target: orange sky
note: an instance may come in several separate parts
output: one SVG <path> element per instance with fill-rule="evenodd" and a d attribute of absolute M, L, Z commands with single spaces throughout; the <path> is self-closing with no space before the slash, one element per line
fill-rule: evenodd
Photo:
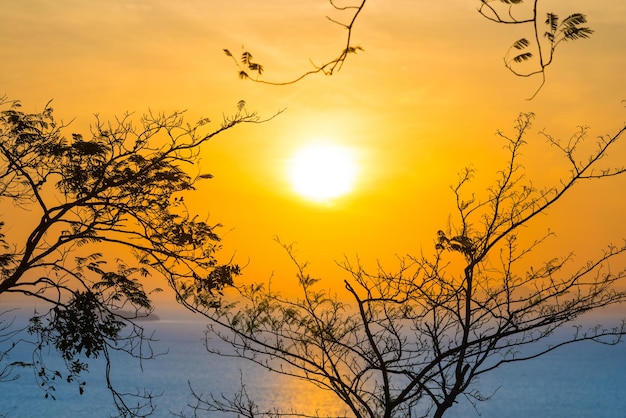
<path fill-rule="evenodd" d="M 548 3 L 559 13 L 585 12 L 595 33 L 590 39 L 562 45 L 547 72 L 547 84 L 533 101 L 527 101 L 540 80 L 516 78 L 503 67 L 502 57 L 511 43 L 527 34 L 520 28 L 490 23 L 476 13 L 478 1 L 454 0 L 443 2 L 369 1 L 354 31 L 354 43 L 366 49 L 347 62 L 341 72 L 332 77 L 314 76 L 292 86 L 276 87 L 238 81 L 235 68 L 221 50 L 225 47 L 238 54 L 244 44 L 265 67 L 267 79 L 290 79 L 309 67 L 309 59 L 320 64 L 342 47 L 342 30 L 324 18 L 331 11 L 327 1 L 239 1 L 191 0 L 117 1 L 25 0 L 5 3 L 0 12 L 0 93 L 22 101 L 26 111 L 39 110 L 52 98 L 58 116 L 67 121 L 75 117 L 74 130 L 84 131 L 96 112 L 106 118 L 125 112 L 188 110 L 190 121 L 206 115 L 218 121 L 223 113 L 233 112 L 239 99 L 245 99 L 249 107 L 266 116 L 286 107 L 285 113 L 267 124 L 237 128 L 206 146 L 203 168 L 216 176 L 197 191 L 197 211 L 227 226 L 224 257 L 234 254 L 237 261 L 250 263 L 245 276 L 257 280 L 291 277 L 293 271 L 284 252 L 272 241 L 275 235 L 286 243 L 296 242 L 300 259 L 310 260 L 311 272 L 340 284 L 346 276 L 333 261 L 358 255 L 369 266 L 382 259 L 392 270 L 395 254 L 430 252 L 437 229 L 444 228 L 455 203 L 448 186 L 455 182 L 458 171 L 469 164 L 478 170 L 477 190 L 488 184 L 505 155 L 494 135 L 496 129 L 510 130 L 519 111 L 536 112 L 535 127 L 563 137 L 574 132 L 577 125 L 589 125 L 593 136 L 614 132 L 623 124 L 625 91 L 622 69 L 626 68 L 626 2 L 617 0 L 599 2 L 555 0 Z M 559 238 L 548 247 L 567 253 L 574 249 L 582 262 L 604 244 L 626 238 L 624 178 L 606 182 L 602 187 L 580 187 L 545 219 L 540 227 L 552 226 Z M 287 159 L 301 146 L 318 137 L 356 148 L 363 167 L 355 192 L 328 206 L 307 202 L 291 192 L 285 175 Z M 537 135 L 525 154 L 525 163 L 538 183 L 553 175 L 557 157 Z"/>

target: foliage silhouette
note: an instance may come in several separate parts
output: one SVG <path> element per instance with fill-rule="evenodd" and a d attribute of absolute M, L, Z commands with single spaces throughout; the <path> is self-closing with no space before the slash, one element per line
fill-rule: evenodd
<path fill-rule="evenodd" d="M 478 12 L 489 20 L 498 23 L 504 24 L 523 25 L 532 27 L 532 36 L 530 41 L 526 36 L 512 43 L 504 58 L 505 65 L 515 76 L 526 77 L 538 75 L 542 78 L 539 86 L 529 99 L 534 98 L 545 84 L 547 67 L 553 62 L 554 54 L 557 47 L 563 42 L 589 38 L 594 31 L 585 25 L 587 21 L 586 16 L 580 13 L 573 13 L 562 20 L 555 14 L 551 12 L 546 13 L 546 20 L 542 22 L 538 9 L 539 0 L 530 1 L 531 6 L 530 10 L 524 10 L 522 0 L 482 0 Z M 517 14 L 526 15 L 526 17 L 516 17 Z M 522 12 L 516 13 L 518 8 Z M 525 63 L 532 64 L 526 67 Z"/>
<path fill-rule="evenodd" d="M 242 123 L 262 123 L 255 113 L 248 113 L 242 100 L 233 115 L 225 118 L 217 129 L 208 130 L 209 120 L 203 119 L 194 124 L 185 123 L 182 111 L 168 115 L 149 113 L 136 120 L 130 113 L 107 123 L 97 116 L 88 138 L 74 132 L 69 139 L 63 135 L 68 126 L 55 120 L 50 102 L 39 113 L 24 113 L 19 102 L 1 98 L 0 103 L 0 202 L 3 206 L 3 221 L 0 225 L 0 296 L 22 294 L 47 307 L 45 312 L 35 312 L 26 329 L 33 345 L 33 362 L 11 361 L 11 350 L 26 340 L 7 318 L 0 323 L 0 341 L 8 346 L 0 354 L 0 380 L 12 380 L 17 369 L 31 369 L 46 397 L 53 397 L 58 381 L 77 382 L 81 394 L 86 384 L 80 377 L 87 370 L 90 359 L 104 357 L 106 364 L 106 381 L 121 416 L 146 416 L 154 411 L 151 393 L 119 393 L 110 377 L 111 351 L 121 351 L 142 361 L 156 355 L 139 321 L 152 312 L 151 293 L 160 289 L 146 290 L 149 276 L 156 273 L 165 277 L 171 287 L 179 291 L 193 283 L 203 290 L 202 302 L 206 305 L 217 304 L 222 287 L 233 284 L 233 277 L 239 274 L 239 266 L 219 262 L 215 254 L 220 249 L 219 225 L 190 214 L 183 200 L 185 193 L 193 191 L 197 181 L 213 177 L 205 172 L 194 176 L 187 173 L 198 163 L 202 146 L 217 135 Z M 46 364 L 43 354 L 50 348 L 56 350 L 65 362 L 66 371 L 52 369 Z M 21 232 L 7 237 L 6 229 Z"/>
<path fill-rule="evenodd" d="M 528 266 L 530 254 L 539 254 L 539 248 L 553 233 L 525 238 L 526 227 L 569 195 L 574 186 L 587 180 L 596 182 L 626 173 L 626 167 L 606 165 L 604 158 L 623 138 L 626 126 L 609 136 L 599 138 L 593 152 L 581 154 L 589 132 L 581 128 L 567 142 L 541 133 L 571 167 L 552 187 L 537 189 L 527 177 L 519 159 L 530 132 L 533 114 L 519 115 L 512 136 L 499 132 L 509 156 L 482 200 L 467 192 L 474 170 L 464 169 L 452 190 L 456 198 L 455 221 L 437 233 L 433 254 L 402 258 L 398 271 L 388 271 L 381 266 L 373 273 L 347 260 L 342 264 L 349 277 L 345 282 L 346 298 L 320 288 L 319 280 L 308 274 L 306 264 L 298 261 L 291 246 L 282 244 L 297 268 L 298 298 L 288 298 L 261 283 L 235 285 L 237 303 L 217 306 L 198 304 L 196 300 L 186 299 L 185 304 L 213 321 L 206 334 L 208 352 L 246 359 L 270 371 L 302 380 L 334 393 L 354 417 L 442 417 L 462 396 L 474 403 L 488 398 L 473 387 L 477 378 L 504 364 L 530 360 L 569 344 L 587 341 L 616 345 L 626 332 L 626 323 L 608 328 L 599 326 L 584 330 L 576 321 L 584 313 L 626 301 L 626 293 L 615 286 L 626 277 L 626 269 L 612 271 L 608 263 L 626 255 L 626 244 L 606 246 L 597 258 L 575 267 L 573 254 Z M 194 394 L 193 416 L 219 411 L 247 417 L 318 416 L 317 412 L 276 410 L 259 406 L 249 396 L 244 384 L 241 392 L 230 398 Z M 227 343 L 228 349 L 219 350 L 211 342 L 215 337 Z M 575 333 L 554 333 L 567 324 L 575 325 Z"/>
<path fill-rule="evenodd" d="M 557 46 L 563 42 L 588 38 L 594 31 L 585 25 L 588 21 L 583 13 L 573 13 L 562 20 L 554 13 L 548 11 L 544 22 L 538 10 L 540 0 L 532 0 L 528 9 L 522 0 L 481 0 L 477 11 L 485 18 L 493 22 L 509 25 L 509 24 L 530 26 L 531 38 L 524 37 L 514 42 L 505 55 L 504 59 L 505 65 L 513 74 L 520 77 L 541 76 L 541 83 L 529 99 L 534 98 L 545 84 L 547 67 L 552 63 Z M 350 16 L 343 22 L 327 16 L 327 19 L 345 29 L 346 33 L 341 49 L 336 57 L 319 64 L 312 63 L 313 69 L 304 72 L 292 80 L 280 81 L 269 81 L 263 78 L 264 66 L 258 62 L 252 60 L 254 56 L 247 50 L 243 50 L 239 61 L 229 49 L 223 49 L 224 53 L 233 60 L 238 69 L 238 78 L 266 84 L 277 85 L 286 85 L 293 84 L 309 76 L 320 73 L 329 76 L 339 71 L 349 56 L 363 50 L 362 46 L 352 45 L 353 29 L 368 0 L 358 0 L 348 6 L 339 6 L 334 0 L 328 0 L 336 12 L 347 12 Z M 529 69 L 524 63 L 531 64 Z M 519 14 L 526 17 L 515 17 Z"/>
<path fill-rule="evenodd" d="M 253 55 L 248 51 L 243 49 L 239 62 L 229 49 L 222 49 L 226 56 L 230 57 L 238 68 L 238 77 L 241 79 L 250 80 L 261 83 L 275 85 L 286 85 L 293 84 L 311 75 L 321 73 L 325 75 L 332 75 L 341 69 L 349 54 L 354 54 L 364 49 L 362 47 L 352 45 L 352 32 L 355 24 L 367 1 L 368 0 L 359 0 L 356 5 L 340 6 L 333 0 L 328 1 L 334 9 L 340 12 L 347 11 L 350 15 L 346 23 L 327 16 L 330 21 L 338 25 L 346 30 L 346 36 L 341 50 L 336 57 L 320 65 L 313 64 L 313 69 L 305 72 L 291 80 L 274 82 L 265 80 L 261 78 L 265 68 L 260 63 L 252 61 Z"/>

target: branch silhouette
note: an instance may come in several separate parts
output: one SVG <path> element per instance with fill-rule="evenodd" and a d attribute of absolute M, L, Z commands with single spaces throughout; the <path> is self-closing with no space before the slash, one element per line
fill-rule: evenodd
<path fill-rule="evenodd" d="M 595 258 L 577 265 L 573 252 L 552 256 L 542 253 L 540 247 L 554 234 L 550 231 L 525 237 L 533 220 L 553 209 L 581 182 L 597 182 L 626 174 L 626 166 L 611 165 L 605 157 L 624 140 L 625 125 L 611 135 L 600 137 L 592 150 L 582 145 L 589 140 L 587 129 L 579 129 L 566 142 L 540 131 L 539 136 L 570 165 L 561 178 L 542 190 L 533 186 L 520 160 L 532 128 L 533 114 L 521 114 L 515 121 L 513 134 L 497 131 L 507 156 L 489 188 L 480 198 L 468 191 L 475 171 L 465 168 L 452 188 L 456 201 L 454 221 L 436 234 L 433 253 L 402 257 L 394 271 L 380 265 L 373 272 L 348 258 L 339 264 L 347 275 L 342 296 L 322 287 L 321 280 L 309 274 L 307 263 L 299 260 L 293 247 L 277 240 L 295 266 L 294 286 L 300 293 L 289 298 L 274 290 L 270 283 L 242 283 L 229 289 L 233 291 L 232 304 L 218 307 L 198 304 L 192 295 L 182 302 L 211 321 L 205 337 L 208 352 L 246 360 L 273 373 L 295 378 L 333 393 L 351 414 L 359 418 L 422 416 L 441 417 L 453 408 L 460 396 L 476 401 L 488 399 L 474 385 L 478 377 L 508 363 L 530 360 L 568 345 L 588 340 L 611 345 L 619 343 L 626 334 L 626 323 L 585 328 L 578 322 L 584 313 L 626 302 L 626 268 L 620 266 L 626 256 L 626 241 L 619 245 L 608 244 Z M 203 396 L 199 391 L 193 391 L 197 403 L 191 407 L 194 414 L 204 411 L 236 412 L 246 416 L 331 416 L 317 411 L 279 411 L 260 406 L 251 399 L 242 380 L 241 391 L 230 397 Z M 576 326 L 573 334 L 554 333 L 568 324 Z M 539 255 L 544 261 L 529 260 L 529 255 Z M 210 344 L 215 337 L 227 346 Z"/>
<path fill-rule="evenodd" d="M 231 58 L 239 70 L 238 74 L 239 78 L 259 83 L 273 85 L 288 85 L 296 83 L 309 76 L 320 73 L 330 76 L 341 69 L 348 56 L 364 49 L 359 46 L 351 46 L 352 32 L 358 17 L 366 4 L 367 0 L 362 0 L 359 4 L 352 6 L 338 6 L 333 0 L 329 0 L 331 5 L 338 11 L 351 11 L 352 15 L 347 23 L 342 22 L 328 16 L 327 19 L 345 29 L 346 33 L 343 47 L 339 54 L 334 58 L 318 66 L 312 62 L 314 69 L 305 72 L 291 80 L 285 81 L 269 81 L 261 78 L 265 68 L 260 63 L 252 61 L 253 55 L 248 51 L 243 51 L 239 62 L 229 49 L 223 50 L 226 55 Z M 249 74 L 254 73 L 254 77 Z"/>
<path fill-rule="evenodd" d="M 524 11 L 525 5 L 522 0 L 480 0 L 479 14 L 492 22 L 508 25 L 523 25 L 530 26 L 532 35 L 518 39 L 509 48 L 504 57 L 504 66 L 516 76 L 523 77 L 539 76 L 541 80 L 539 85 L 528 100 L 532 100 L 545 85 L 547 68 L 552 64 L 557 47 L 563 42 L 589 38 L 594 31 L 585 25 L 588 19 L 581 13 L 572 13 L 562 20 L 554 13 L 548 12 L 544 22 L 538 12 L 539 0 L 533 0 L 531 9 Z M 344 22 L 327 16 L 327 19 L 345 29 L 346 33 L 341 49 L 337 56 L 321 64 L 316 64 L 311 61 L 313 68 L 290 80 L 280 81 L 271 81 L 263 78 L 265 68 L 261 63 L 254 61 L 252 53 L 244 49 L 238 59 L 229 49 L 223 49 L 224 53 L 231 58 L 238 69 L 238 75 L 240 79 L 271 85 L 288 85 L 296 83 L 312 75 L 321 74 L 331 76 L 340 70 L 349 56 L 363 50 L 361 46 L 352 45 L 352 32 L 367 1 L 363 0 L 353 5 L 339 7 L 334 0 L 329 0 L 333 8 L 338 11 L 349 11 L 352 15 Z M 525 68 L 524 64 L 531 64 L 532 68 Z"/>

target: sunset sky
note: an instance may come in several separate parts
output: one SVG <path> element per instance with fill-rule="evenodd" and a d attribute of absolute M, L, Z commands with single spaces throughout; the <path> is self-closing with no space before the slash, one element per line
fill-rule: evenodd
<path fill-rule="evenodd" d="M 616 132 L 625 121 L 626 4 L 623 0 L 589 1 L 554 0 L 545 3 L 561 17 L 573 12 L 584 12 L 595 32 L 591 38 L 561 45 L 547 73 L 546 84 L 533 101 L 528 100 L 540 83 L 539 77 L 517 78 L 504 67 L 502 58 L 513 41 L 530 34 L 529 28 L 491 23 L 476 12 L 479 1 L 369 1 L 354 29 L 352 42 L 365 50 L 350 57 L 341 71 L 330 78 L 317 74 L 291 86 L 271 86 L 238 80 L 236 67 L 221 50 L 228 47 L 237 57 L 245 47 L 265 68 L 265 80 L 286 81 L 311 68 L 310 64 L 334 58 L 344 45 L 344 31 L 324 17 L 342 18 L 325 0 L 305 1 L 128 0 L 4 1 L 0 13 L 0 93 L 22 101 L 25 111 L 40 111 L 51 98 L 58 118 L 72 121 L 73 131 L 86 132 L 95 112 L 107 119 L 125 112 L 186 110 L 190 121 L 209 116 L 217 127 L 223 114 L 235 113 L 238 100 L 245 100 L 248 108 L 268 117 L 285 108 L 284 112 L 266 124 L 241 126 L 219 136 L 205 147 L 201 167 L 215 176 L 194 193 L 194 210 L 224 225 L 224 256 L 247 265 L 245 279 L 266 280 L 273 274 L 281 283 L 295 272 L 285 252 L 272 240 L 274 236 L 296 245 L 298 258 L 309 261 L 311 273 L 339 285 L 348 275 L 335 265 L 335 260 L 359 257 L 367 267 L 379 260 L 393 271 L 396 255 L 432 252 L 436 230 L 446 228 L 449 215 L 454 213 L 454 197 L 449 188 L 465 165 L 476 168 L 475 192 L 482 193 L 506 157 L 495 130 L 510 131 L 519 112 L 536 112 L 535 129 L 523 158 L 535 185 L 546 184 L 568 168 L 537 132 L 543 129 L 555 136 L 569 137 L 579 125 L 589 125 L 592 137 Z M 575 251 L 582 263 L 606 244 L 626 238 L 626 177 L 579 187 L 536 225 L 539 232 L 550 227 L 558 236 L 546 246 L 547 258 Z M 290 158 L 303 146 L 321 142 L 351 149 L 359 168 L 352 192 L 326 203 L 308 200 L 293 192 L 287 173 Z M 621 145 L 617 157 L 626 155 L 626 147 Z"/>

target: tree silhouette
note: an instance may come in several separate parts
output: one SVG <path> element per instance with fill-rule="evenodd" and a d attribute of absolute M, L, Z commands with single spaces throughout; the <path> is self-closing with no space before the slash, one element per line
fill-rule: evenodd
<path fill-rule="evenodd" d="M 528 35 L 514 42 L 504 57 L 505 66 L 515 75 L 520 77 L 541 76 L 541 83 L 529 99 L 534 98 L 544 85 L 546 78 L 546 69 L 553 61 L 555 50 L 563 42 L 587 38 L 594 32 L 584 24 L 588 22 L 584 14 L 576 12 L 561 20 L 555 13 L 547 12 L 544 21 L 539 9 L 540 0 L 533 0 L 526 3 L 522 0 L 481 0 L 477 11 L 486 19 L 499 24 L 529 26 Z M 328 0 L 337 13 L 347 13 L 348 17 L 341 20 L 327 16 L 327 19 L 346 30 L 340 51 L 334 57 L 319 64 L 314 64 L 312 69 L 304 72 L 290 80 L 278 81 L 270 81 L 263 78 L 264 66 L 253 59 L 251 52 L 243 50 L 238 60 L 229 49 L 223 49 L 224 53 L 233 60 L 238 69 L 239 78 L 265 84 L 278 85 L 286 85 L 293 84 L 309 76 L 320 73 L 329 76 L 339 71 L 349 56 L 363 50 L 361 46 L 353 45 L 352 40 L 354 27 L 368 0 L 358 0 L 348 6 L 339 6 L 334 0 Z"/>
<path fill-rule="evenodd" d="M 616 345 L 626 332 L 626 326 L 583 328 L 576 320 L 584 313 L 626 301 L 626 293 L 614 286 L 626 276 L 626 269 L 612 270 L 609 263 L 626 253 L 626 245 L 608 245 L 596 259 L 576 266 L 573 254 L 540 262 L 529 260 L 552 233 L 527 238 L 527 227 L 568 195 L 575 185 L 587 181 L 597 182 L 626 173 L 626 167 L 607 165 L 604 159 L 623 137 L 626 126 L 609 136 L 600 137 L 594 150 L 584 155 L 589 132 L 582 128 L 566 141 L 541 133 L 571 167 L 552 187 L 537 189 L 527 177 L 520 158 L 530 132 L 533 114 L 519 115 L 512 136 L 498 131 L 509 156 L 482 200 L 467 192 L 474 170 L 464 169 L 452 190 L 456 198 L 455 216 L 448 227 L 437 233 L 432 255 L 409 256 L 401 260 L 398 271 L 388 271 L 381 266 L 373 273 L 347 260 L 342 264 L 349 277 L 345 282 L 345 298 L 320 288 L 319 280 L 308 274 L 306 264 L 298 261 L 291 246 L 283 245 L 297 267 L 298 298 L 287 298 L 264 284 L 235 285 L 238 303 L 211 307 L 187 300 L 185 304 L 214 321 L 207 331 L 207 349 L 212 353 L 246 359 L 270 371 L 302 380 L 333 393 L 355 417 L 441 417 L 463 396 L 474 402 L 488 398 L 475 389 L 476 378 L 506 363 L 530 360 L 569 344 L 587 341 Z M 195 391 L 194 416 L 219 411 L 247 417 L 324 416 L 323 412 L 285 411 L 261 407 L 250 398 L 244 385 L 236 397 L 203 396 Z M 209 341 L 216 336 L 230 347 L 221 351 Z M 567 324 L 575 325 L 575 333 L 554 333 Z"/>
<path fill-rule="evenodd" d="M 31 368 L 46 397 L 54 396 L 55 386 L 61 380 L 77 383 L 82 394 L 85 384 L 80 378 L 91 358 L 105 357 L 106 380 L 121 416 L 145 416 L 153 411 L 152 395 L 148 393 L 123 394 L 118 391 L 110 378 L 111 351 L 121 351 L 141 360 L 155 356 L 150 344 L 151 340 L 138 321 L 153 310 L 150 294 L 158 289 L 146 290 L 148 276 L 155 273 L 164 276 L 171 287 L 179 291 L 192 283 L 203 290 L 203 305 L 217 304 L 223 287 L 232 283 L 239 270 L 238 265 L 220 263 L 216 257 L 219 246 L 218 225 L 189 212 L 182 198 L 198 181 L 212 177 L 209 173 L 188 174 L 196 170 L 202 146 L 217 135 L 242 123 L 261 123 L 256 114 L 247 112 L 243 100 L 232 117 L 225 117 L 218 129 L 208 130 L 209 120 L 203 119 L 194 124 L 185 123 L 181 111 L 169 115 L 149 113 L 137 120 L 129 113 L 109 123 L 97 117 L 88 137 L 75 133 L 69 138 L 63 135 L 68 126 L 55 120 L 50 102 L 40 113 L 24 113 L 19 102 L 2 98 L 0 117 L 0 202 L 3 206 L 0 241 L 0 296 L 21 294 L 46 305 L 48 310 L 33 315 L 26 330 L 34 339 L 33 362 L 11 362 L 10 352 L 23 338 L 8 318 L 0 323 L 0 342 L 12 344 L 0 354 L 0 380 L 13 379 L 15 368 Z M 66 371 L 49 368 L 42 354 L 50 347 L 57 351 L 65 362 Z M 136 405 L 131 402 L 133 396 L 138 397 Z"/>

